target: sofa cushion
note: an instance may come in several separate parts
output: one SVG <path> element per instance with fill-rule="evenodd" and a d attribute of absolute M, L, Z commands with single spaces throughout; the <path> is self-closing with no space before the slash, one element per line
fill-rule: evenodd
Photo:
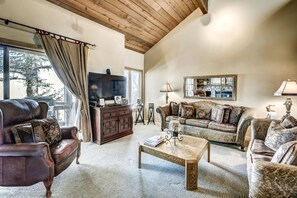
<path fill-rule="evenodd" d="M 242 107 L 232 107 L 228 123 L 235 125 L 237 125 L 240 118 L 244 110 L 244 108 Z"/>
<path fill-rule="evenodd" d="M 297 125 L 297 121 L 293 116 L 289 116 L 285 118 L 281 124 L 281 126 L 283 126 L 285 128 L 289 128 L 296 127 Z"/>
<path fill-rule="evenodd" d="M 181 117 L 186 118 L 193 118 L 194 116 L 195 111 L 193 106 L 191 105 L 182 105 L 181 116 Z"/>
<path fill-rule="evenodd" d="M 176 116 L 178 116 L 179 110 L 179 104 L 178 104 L 174 102 L 170 102 L 171 115 Z"/>
<path fill-rule="evenodd" d="M 211 114 L 211 108 L 203 108 L 195 107 L 195 115 L 197 116 L 194 116 L 198 119 L 206 119 L 210 120 Z"/>
<path fill-rule="evenodd" d="M 219 123 L 212 121 L 208 124 L 208 128 L 211 129 L 213 129 L 227 132 L 236 133 L 237 129 L 238 128 L 234 125 L 229 124 Z"/>
<path fill-rule="evenodd" d="M 261 154 L 251 154 L 251 162 L 254 163 L 260 161 L 265 161 L 270 162 L 272 158 L 272 156 L 265 155 Z"/>
<path fill-rule="evenodd" d="M 278 124 L 274 121 L 273 120 L 270 124 L 265 140 L 264 144 L 271 149 L 275 151 L 277 151 L 281 145 L 291 141 L 297 140 L 297 127 L 287 129 Z"/>
<path fill-rule="evenodd" d="M 64 161 L 65 157 L 66 158 L 74 152 L 78 147 L 78 143 L 76 140 L 72 139 L 64 139 L 58 143 L 51 146 L 50 149 L 51 155 L 56 165 Z"/>
<path fill-rule="evenodd" d="M 16 125 L 10 129 L 12 130 L 15 140 L 16 143 L 26 143 L 35 142 L 35 139 L 32 132 L 32 128 L 31 123 L 26 123 L 22 124 Z"/>
<path fill-rule="evenodd" d="M 265 145 L 263 140 L 258 139 L 254 139 L 253 138 L 251 147 L 250 149 L 252 153 L 256 154 L 260 154 L 264 155 L 273 156 L 275 153 L 276 152 Z"/>
<path fill-rule="evenodd" d="M 207 128 L 209 123 L 211 122 L 210 120 L 200 119 L 186 119 L 186 124 L 189 125 L 196 126 L 200 127 Z"/>
<path fill-rule="evenodd" d="M 292 141 L 290 142 L 289 142 L 280 146 L 280 147 L 275 154 L 272 159 L 271 162 L 284 164 L 293 165 L 297 165 L 297 141 Z"/>
<path fill-rule="evenodd" d="M 47 119 L 32 120 L 31 123 L 33 131 L 33 133 L 37 142 L 46 142 L 50 145 L 52 145 L 59 142 L 62 138 L 62 136 L 59 125 L 56 119 L 50 118 L 45 118 Z"/>
<path fill-rule="evenodd" d="M 164 119 L 166 119 L 166 122 L 170 122 L 172 120 L 178 120 L 181 124 L 185 124 L 186 122 L 186 118 L 182 118 L 177 116 L 168 116 Z"/>

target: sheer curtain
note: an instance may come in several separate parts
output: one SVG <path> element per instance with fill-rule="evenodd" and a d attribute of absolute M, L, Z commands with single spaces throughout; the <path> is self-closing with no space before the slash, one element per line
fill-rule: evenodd
<path fill-rule="evenodd" d="M 38 32 L 37 37 L 39 37 L 42 43 L 44 49 L 57 75 L 64 84 L 77 98 L 81 104 L 80 116 L 81 122 L 81 126 L 83 141 L 92 141 L 92 134 L 90 120 L 89 106 L 88 102 L 87 89 L 87 66 L 88 48 L 85 44 L 81 43 L 74 43 L 64 40 L 60 38 L 56 38 L 51 35 L 42 32 Z M 80 109 L 78 107 L 76 110 Z"/>

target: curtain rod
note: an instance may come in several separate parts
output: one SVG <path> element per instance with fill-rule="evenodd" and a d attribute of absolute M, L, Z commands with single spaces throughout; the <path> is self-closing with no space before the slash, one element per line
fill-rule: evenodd
<path fill-rule="evenodd" d="M 83 43 L 87 45 L 89 45 L 93 47 L 97 47 L 95 46 L 97 45 L 86 42 L 75 39 L 68 37 L 58 34 L 44 30 L 30 26 L 16 22 L 6 19 L 0 18 L 0 20 L 4 21 L 5 25 L 8 25 L 10 23 L 25 27 L 31 29 L 38 31 L 44 32 L 56 36 L 67 39 L 68 40 L 74 41 L 75 43 L 80 42 L 78 43 Z"/>

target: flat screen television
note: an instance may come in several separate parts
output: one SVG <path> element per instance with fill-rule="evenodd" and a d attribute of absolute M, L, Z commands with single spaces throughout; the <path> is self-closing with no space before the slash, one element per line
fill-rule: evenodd
<path fill-rule="evenodd" d="M 106 100 L 114 100 L 115 95 L 116 96 L 121 96 L 122 98 L 126 98 L 126 77 L 122 76 L 110 75 L 97 73 L 89 72 L 89 77 L 88 75 L 89 83 L 88 92 L 89 96 L 89 100 L 95 100 L 99 98 L 103 98 Z"/>

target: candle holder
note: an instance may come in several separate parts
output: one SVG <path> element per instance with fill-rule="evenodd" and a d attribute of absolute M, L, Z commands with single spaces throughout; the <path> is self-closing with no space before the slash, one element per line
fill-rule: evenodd
<path fill-rule="evenodd" d="M 180 122 L 176 120 L 172 120 L 172 122 L 171 120 L 169 124 L 169 128 L 170 129 L 166 130 L 167 135 L 165 135 L 165 139 L 168 141 L 170 141 L 172 139 L 174 140 L 174 144 L 176 147 L 176 140 L 182 141 L 183 139 L 181 128 L 181 126 Z"/>

